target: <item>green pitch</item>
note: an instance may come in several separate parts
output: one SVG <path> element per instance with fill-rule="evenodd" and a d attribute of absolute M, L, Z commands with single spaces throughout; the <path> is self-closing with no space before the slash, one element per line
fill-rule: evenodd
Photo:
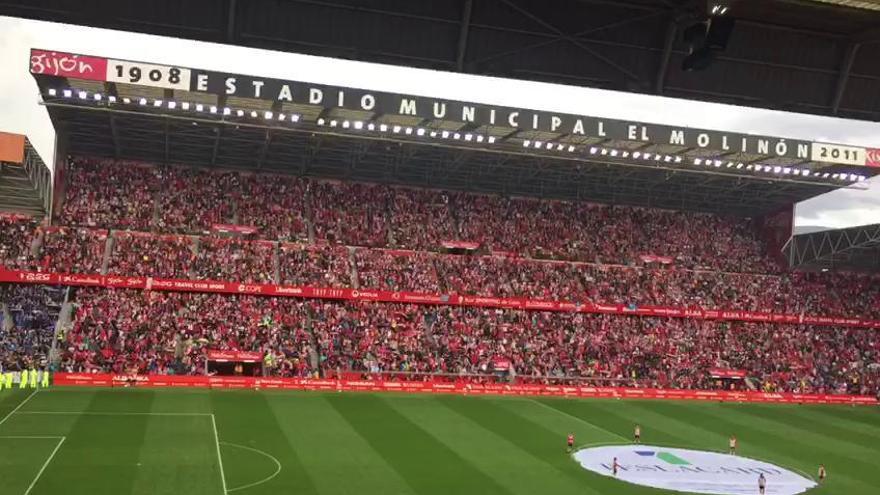
<path fill-rule="evenodd" d="M 725 451 L 729 434 L 738 435 L 740 455 L 763 459 L 813 476 L 821 462 L 826 465 L 830 479 L 809 494 L 875 495 L 880 484 L 880 410 L 869 407 L 752 405 L 658 401 L 580 400 L 299 392 L 60 388 L 34 394 L 17 390 L 0 392 L 0 491 L 3 495 L 238 494 L 462 495 L 467 494 L 534 495 L 538 494 L 635 495 L 661 493 L 584 471 L 565 451 L 566 434 L 573 432 L 579 445 L 629 442 L 634 423 L 641 423 L 644 443 Z"/>

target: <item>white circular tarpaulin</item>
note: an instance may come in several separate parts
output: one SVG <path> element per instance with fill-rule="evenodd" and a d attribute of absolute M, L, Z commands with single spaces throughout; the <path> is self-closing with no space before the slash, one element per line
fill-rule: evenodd
<path fill-rule="evenodd" d="M 614 477 L 612 466 L 615 456 L 619 466 L 616 478 L 629 483 L 676 491 L 720 495 L 759 494 L 759 477 L 762 473 L 766 480 L 766 495 L 794 495 L 802 493 L 817 485 L 813 480 L 787 469 L 767 462 L 714 452 L 644 445 L 607 445 L 580 449 L 572 456 L 585 469 L 605 476 Z"/>

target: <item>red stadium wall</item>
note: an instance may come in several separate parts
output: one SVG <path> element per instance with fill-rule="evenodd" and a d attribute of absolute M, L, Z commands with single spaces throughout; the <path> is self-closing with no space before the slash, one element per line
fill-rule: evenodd
<path fill-rule="evenodd" d="M 287 390 L 389 392 L 471 395 L 532 396 L 582 398 L 652 399 L 768 403 L 877 405 L 878 399 L 866 396 L 780 393 L 697 390 L 676 390 L 668 389 L 515 384 L 484 384 L 465 381 L 448 382 L 418 381 L 347 380 L 321 379 L 200 376 L 181 376 L 147 375 L 133 376 L 106 374 L 68 373 L 55 373 L 53 383 L 60 386 L 139 387 L 178 387 L 232 389 L 282 389 Z"/>

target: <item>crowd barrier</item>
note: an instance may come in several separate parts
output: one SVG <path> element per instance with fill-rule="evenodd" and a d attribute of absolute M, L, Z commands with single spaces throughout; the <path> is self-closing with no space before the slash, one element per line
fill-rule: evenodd
<path fill-rule="evenodd" d="M 44 284 L 185 292 L 199 292 L 362 301 L 370 301 L 394 303 L 483 307 L 546 311 L 579 312 L 584 313 L 742 321 L 771 323 L 870 328 L 880 329 L 880 320 L 855 318 L 716 309 L 696 307 L 684 308 L 644 305 L 602 304 L 587 301 L 583 302 L 554 301 L 519 298 L 486 297 L 469 295 L 402 292 L 368 289 L 334 288 L 269 284 L 246 284 L 231 282 L 166 279 L 147 277 L 136 277 L 94 274 L 90 275 L 19 271 L 0 268 L 0 282 Z"/>
<path fill-rule="evenodd" d="M 54 385 L 60 386 L 137 387 L 186 387 L 232 389 L 274 389 L 320 391 L 347 391 L 455 394 L 460 395 L 483 395 L 545 397 L 643 399 L 659 399 L 734 402 L 767 403 L 878 405 L 878 398 L 867 396 L 781 393 L 769 393 L 749 391 L 680 390 L 668 389 L 549 385 L 527 384 L 489 384 L 466 381 L 406 381 L 288 378 L 202 376 L 128 375 L 73 373 L 59 373 L 54 374 Z"/>

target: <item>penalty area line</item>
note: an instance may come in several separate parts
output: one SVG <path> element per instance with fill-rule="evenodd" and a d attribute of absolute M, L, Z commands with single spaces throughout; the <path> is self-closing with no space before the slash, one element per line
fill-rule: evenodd
<path fill-rule="evenodd" d="M 0 426 L 4 423 L 14 414 L 37 393 L 40 389 L 36 389 L 21 402 L 0 421 Z"/>
<path fill-rule="evenodd" d="M 66 439 L 66 437 L 60 437 L 59 441 L 49 456 L 44 463 L 34 479 L 30 484 L 24 494 L 24 495 L 28 495 L 37 483 L 47 467 L 54 457 Z"/>
<path fill-rule="evenodd" d="M 582 418 L 556 408 L 535 399 L 525 399 L 557 413 L 568 417 L 578 421 L 594 429 L 604 432 L 617 438 L 619 438 L 627 442 L 631 440 L 621 435 L 594 424 Z"/>
<path fill-rule="evenodd" d="M 12 411 L 17 414 L 40 415 L 93 415 L 116 416 L 201 416 L 205 417 L 214 415 L 208 413 L 167 412 L 125 412 L 121 411 L 117 412 L 111 411 Z"/>
<path fill-rule="evenodd" d="M 227 488 L 226 479 L 223 465 L 222 456 L 220 449 L 220 445 L 219 436 L 216 424 L 215 416 L 216 415 L 212 414 L 210 415 L 215 439 L 216 451 L 217 453 L 222 485 L 224 495 L 228 494 L 229 490 Z"/>

